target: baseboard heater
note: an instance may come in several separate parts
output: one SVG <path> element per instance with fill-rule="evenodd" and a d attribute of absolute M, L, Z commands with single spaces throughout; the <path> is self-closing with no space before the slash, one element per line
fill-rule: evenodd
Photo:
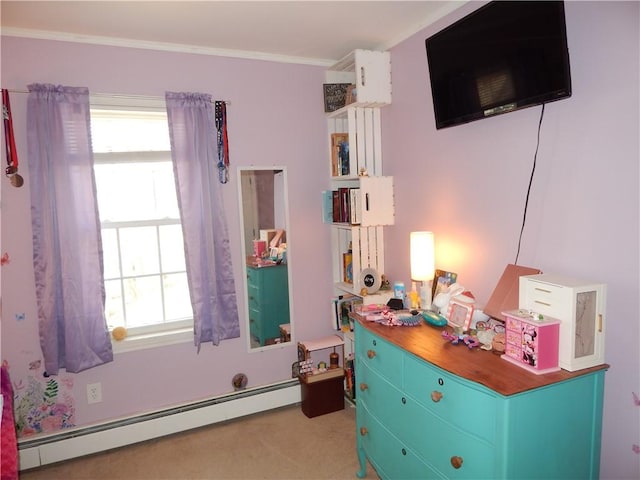
<path fill-rule="evenodd" d="M 65 430 L 57 433 L 19 441 L 20 471 L 116 448 L 212 424 L 301 402 L 301 395 L 299 381 L 293 379 L 265 386 L 238 391 L 209 399 L 160 410 L 140 415 L 94 425 Z"/>

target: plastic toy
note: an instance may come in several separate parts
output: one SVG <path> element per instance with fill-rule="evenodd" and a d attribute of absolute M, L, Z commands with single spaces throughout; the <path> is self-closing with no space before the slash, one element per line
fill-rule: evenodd
<path fill-rule="evenodd" d="M 447 331 L 443 331 L 441 334 L 443 338 L 449 341 L 454 345 L 458 345 L 460 342 L 464 343 L 467 347 L 471 349 L 477 347 L 481 345 L 480 341 L 476 337 L 469 335 L 463 334 L 459 335 L 454 333 L 450 333 Z"/>

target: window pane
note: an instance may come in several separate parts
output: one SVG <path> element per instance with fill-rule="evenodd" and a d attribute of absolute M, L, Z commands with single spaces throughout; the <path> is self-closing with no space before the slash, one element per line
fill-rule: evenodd
<path fill-rule="evenodd" d="M 179 219 L 179 213 L 172 166 L 171 162 L 149 162 L 147 163 L 124 163 L 96 164 L 95 167 L 99 209 L 102 222 L 135 221 L 153 219 Z"/>
<path fill-rule="evenodd" d="M 161 288 L 160 276 L 128 279 L 124 279 L 125 295 L 125 304 L 127 319 L 127 327 L 133 327 L 158 323 L 162 323 L 163 318 Z"/>
<path fill-rule="evenodd" d="M 181 225 L 165 225 L 159 227 L 160 243 L 162 271 L 167 272 L 186 271 L 183 238 Z"/>
<path fill-rule="evenodd" d="M 137 151 L 170 150 L 170 144 L 166 111 L 156 112 L 139 112 L 91 109 L 91 129 L 93 152 L 118 152 Z"/>
<path fill-rule="evenodd" d="M 138 333 L 149 333 L 163 329 L 182 328 L 185 321 L 193 317 L 189 295 L 184 256 L 184 249 L 171 155 L 166 110 L 154 111 L 136 111 L 124 107 L 119 111 L 115 105 L 111 111 L 100 107 L 91 109 L 92 139 L 95 163 L 94 168 L 102 232 L 106 300 L 105 311 L 109 327 L 123 326 Z"/>
<path fill-rule="evenodd" d="M 167 321 L 181 320 L 193 317 L 193 312 L 191 307 L 190 298 L 186 273 L 172 274 L 162 276 L 165 296 L 165 313 Z"/>
<path fill-rule="evenodd" d="M 103 258 L 104 266 L 104 279 L 120 278 L 120 271 L 117 240 L 117 231 L 114 229 L 102 229 Z"/>
<path fill-rule="evenodd" d="M 121 286 L 121 281 L 119 280 L 113 280 L 105 281 L 105 291 L 106 295 L 105 306 L 105 313 L 107 324 L 111 330 L 112 329 L 118 326 L 125 326 L 124 312 L 123 308 Z"/>
<path fill-rule="evenodd" d="M 120 229 L 120 244 L 122 260 L 123 276 L 133 276 L 155 274 L 159 273 L 159 262 L 156 227 L 138 227 L 124 228 Z"/>

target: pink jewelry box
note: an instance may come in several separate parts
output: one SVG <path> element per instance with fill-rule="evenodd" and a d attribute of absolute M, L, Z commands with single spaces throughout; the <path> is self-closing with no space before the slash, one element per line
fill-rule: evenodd
<path fill-rule="evenodd" d="M 559 335 L 560 320 L 553 318 L 547 317 L 524 310 L 513 310 L 502 312 L 505 318 L 505 353 L 500 357 L 535 374 L 542 374 L 560 370 L 558 363 Z"/>

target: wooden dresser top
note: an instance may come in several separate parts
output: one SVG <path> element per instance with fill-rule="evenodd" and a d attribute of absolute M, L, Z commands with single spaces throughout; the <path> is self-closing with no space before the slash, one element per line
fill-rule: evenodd
<path fill-rule="evenodd" d="M 428 325 L 424 322 L 417 326 L 387 326 L 377 323 L 367 321 L 354 314 L 355 319 L 365 328 L 391 343 L 424 360 L 450 373 L 485 386 L 503 395 L 508 396 L 567 380 L 601 370 L 609 369 L 609 365 L 605 364 L 573 372 L 562 370 L 541 375 L 537 375 L 504 360 L 498 354 L 478 348 L 471 349 L 462 343 L 454 345 L 440 336 L 443 328 Z"/>

